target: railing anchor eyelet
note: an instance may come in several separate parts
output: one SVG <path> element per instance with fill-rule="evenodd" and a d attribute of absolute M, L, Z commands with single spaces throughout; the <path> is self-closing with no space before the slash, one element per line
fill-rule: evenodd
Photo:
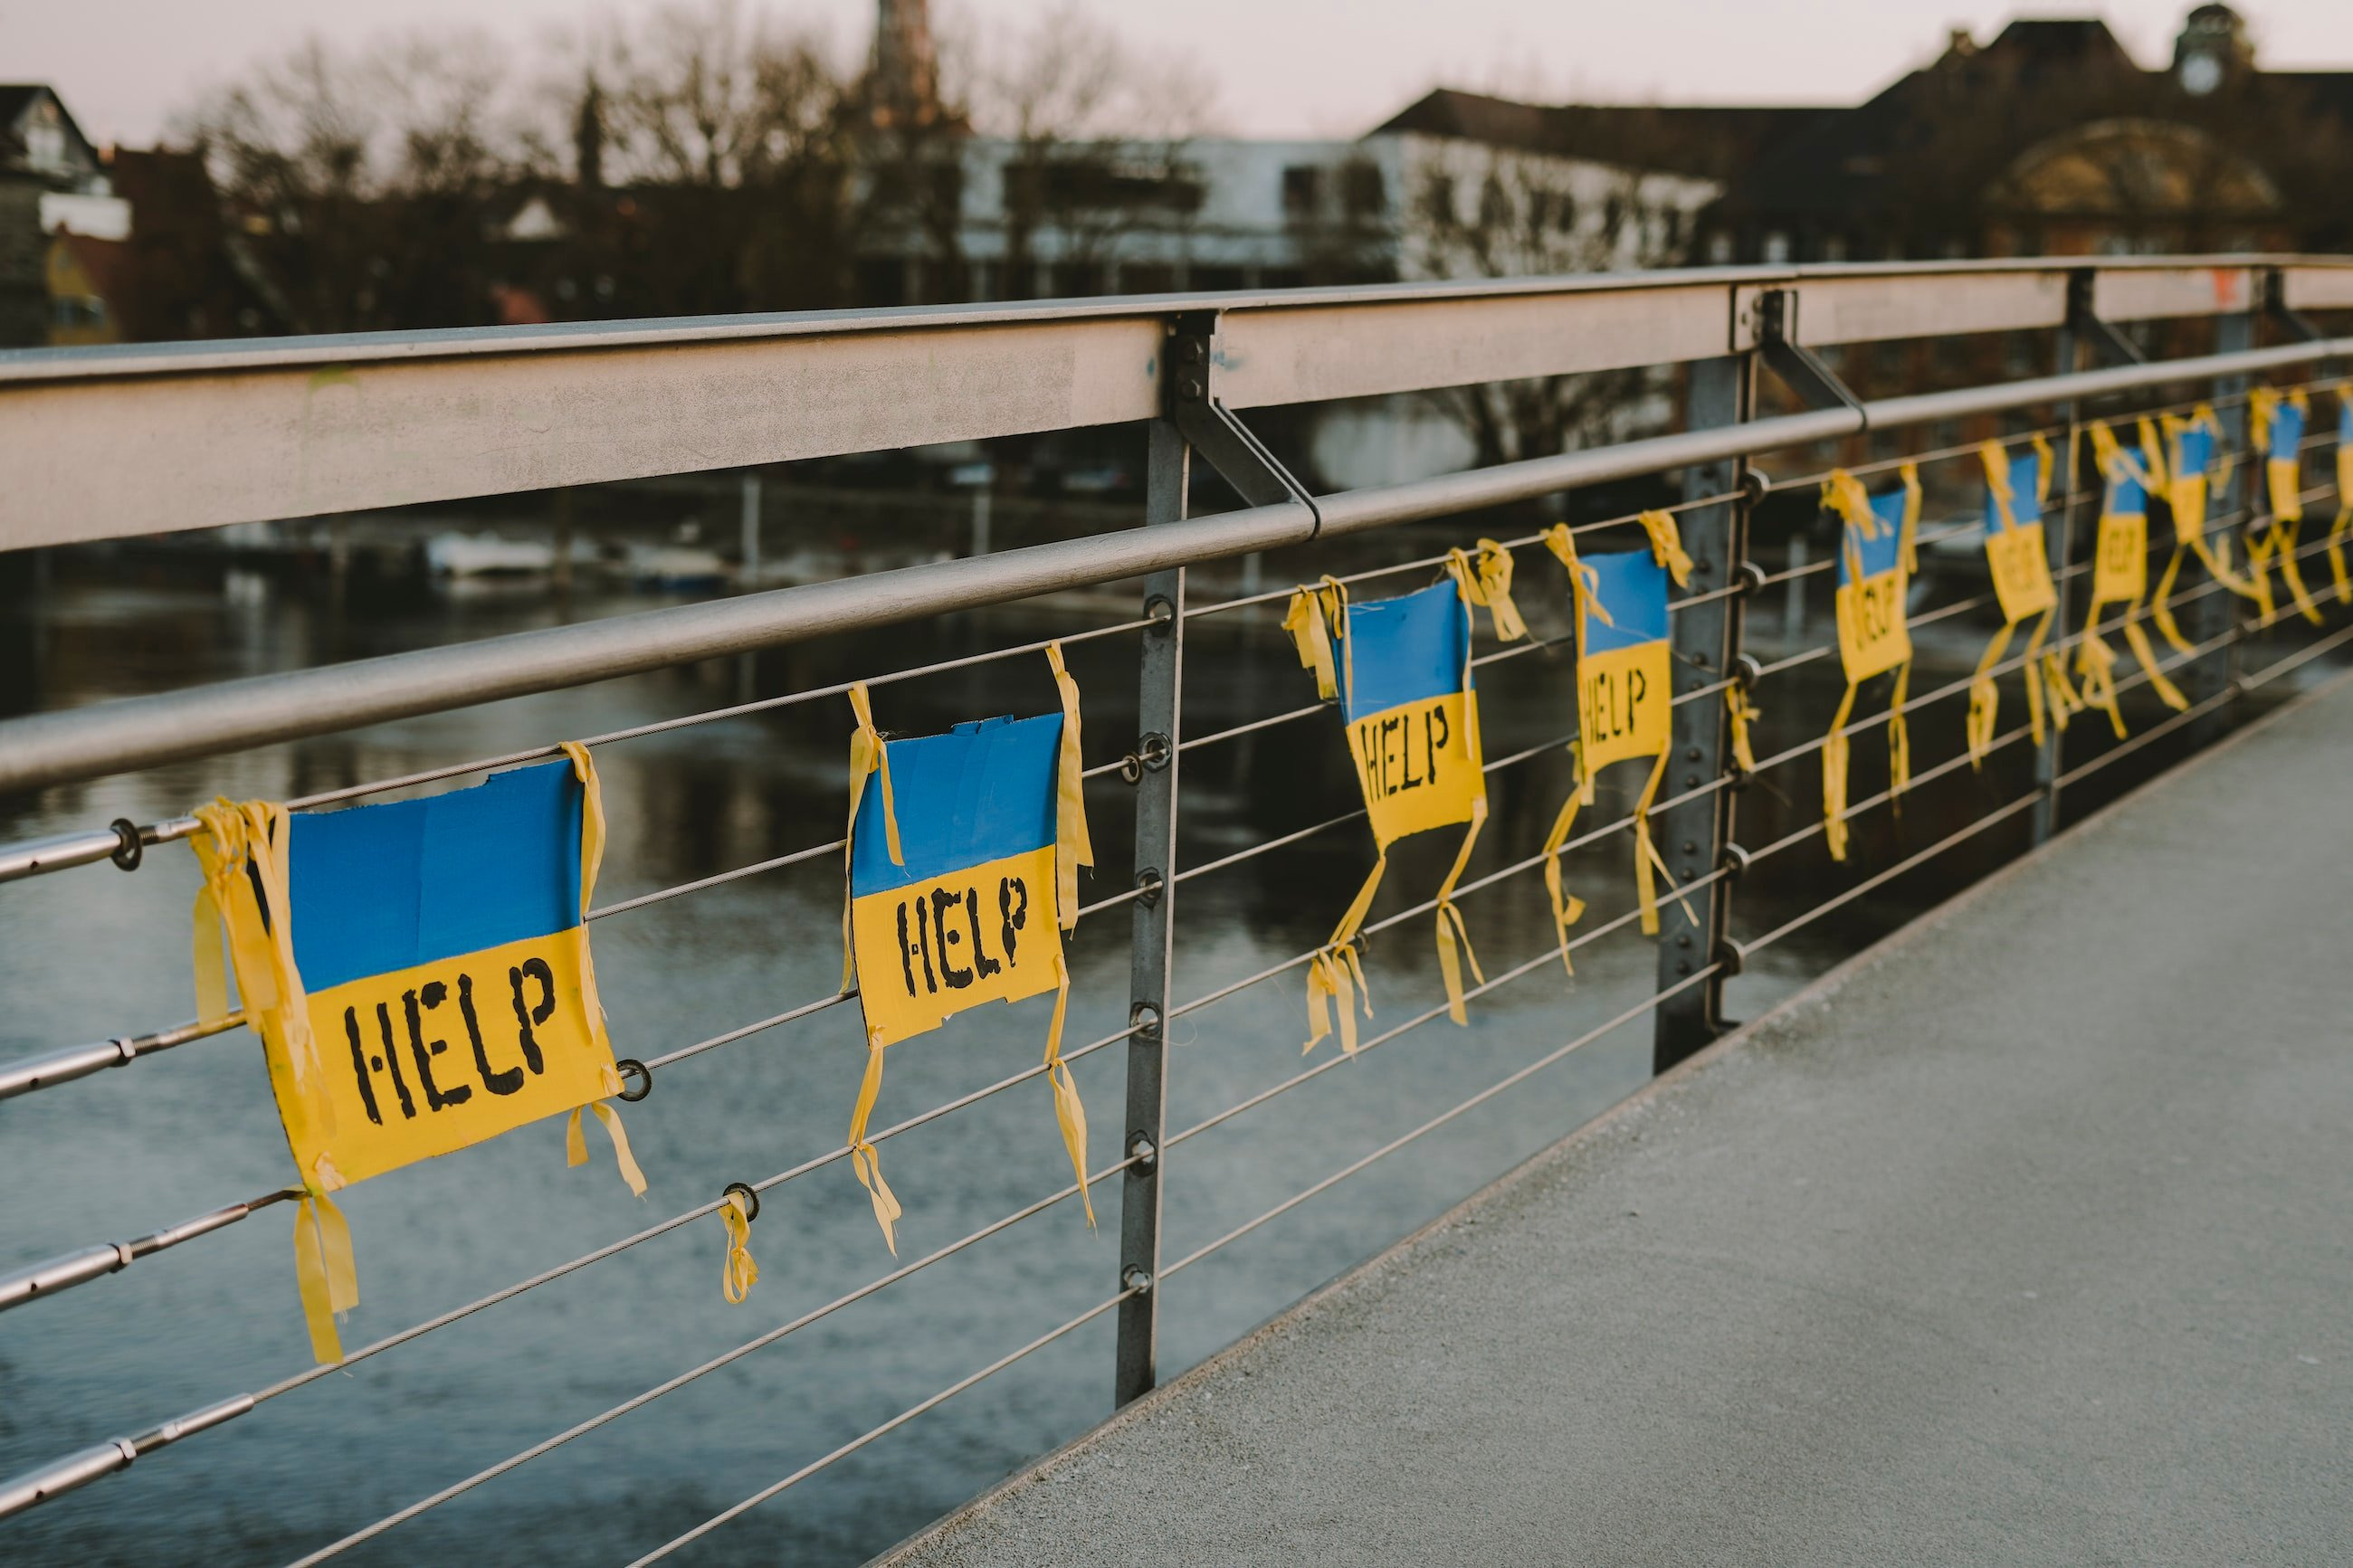
<path fill-rule="evenodd" d="M 651 1069 L 643 1062 L 634 1058 L 623 1058 L 615 1064 L 617 1073 L 623 1080 L 624 1086 L 615 1097 L 625 1102 L 634 1103 L 643 1100 L 650 1092 L 653 1081 Z M 634 1091 L 628 1086 L 628 1081 L 633 1075 L 639 1080 Z"/>
<path fill-rule="evenodd" d="M 110 858 L 116 866 L 126 872 L 138 869 L 143 858 L 144 841 L 138 826 L 126 817 L 118 817 L 110 826 L 119 840 L 117 846 L 110 854 Z"/>
<path fill-rule="evenodd" d="M 1147 868 L 1137 874 L 1134 884 L 1137 893 L 1137 902 L 1141 907 L 1149 909 L 1156 906 L 1166 887 L 1165 878 L 1157 868 Z"/>
<path fill-rule="evenodd" d="M 723 1190 L 723 1199 L 731 1194 L 742 1194 L 744 1204 L 746 1225 L 758 1219 L 761 1205 L 758 1193 L 747 1184 L 739 1181 L 728 1184 Z"/>
<path fill-rule="evenodd" d="M 1121 778 L 1132 785 L 1139 784 L 1145 772 L 1165 771 L 1174 756 L 1171 742 L 1165 733 L 1154 731 L 1140 737 L 1136 751 L 1123 758 L 1120 766 Z"/>

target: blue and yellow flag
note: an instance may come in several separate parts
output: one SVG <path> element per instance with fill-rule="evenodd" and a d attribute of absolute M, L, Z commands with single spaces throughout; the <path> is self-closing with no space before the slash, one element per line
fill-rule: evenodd
<path fill-rule="evenodd" d="M 2343 546 L 2347 533 L 2353 531 L 2353 384 L 2340 384 L 2337 390 L 2338 414 L 2336 466 L 2338 508 L 2327 539 L 2327 547 L 2338 601 L 2353 605 L 2353 574 L 2349 574 Z"/>
<path fill-rule="evenodd" d="M 298 1271 L 315 1353 L 322 1363 L 342 1359 L 333 1315 L 357 1303 L 348 1230 L 329 1194 L 344 1186 L 566 1111 L 569 1163 L 586 1163 L 579 1112 L 592 1108 L 607 1128 L 631 1190 L 645 1191 L 616 1110 L 601 1101 L 621 1089 L 596 989 L 584 916 L 601 858 L 605 831 L 596 777 L 585 747 L 567 745 L 568 760 L 493 775 L 482 784 L 424 799 L 303 815 L 264 802 L 201 806 L 193 845 L 206 875 L 195 906 L 195 958 L 200 1014 L 209 1021 L 228 1017 L 223 939 L 245 1020 L 261 1037 L 277 1103 L 305 1193 L 296 1221 Z"/>
<path fill-rule="evenodd" d="M 2090 428 L 2095 467 L 2103 480 L 2103 502 L 2095 547 L 2091 599 L 2077 655 L 2076 668 L 2085 705 L 2107 713 L 2118 739 L 2126 735 L 2113 674 L 2115 655 L 2099 634 L 2102 613 L 2111 605 L 2121 606 L 2120 628 L 2152 689 L 2175 710 L 2188 707 L 2187 700 L 2159 668 L 2138 616 L 2147 590 L 2147 498 L 2164 490 L 2163 453 L 2150 418 L 2139 419 L 2139 445 L 2122 446 L 2105 422 L 2094 422 Z"/>
<path fill-rule="evenodd" d="M 1892 794 L 1899 797 L 1909 785 L 1908 733 L 1905 709 L 1913 649 L 1908 629 L 1909 580 L 1916 570 L 1915 536 L 1923 495 L 1915 465 L 1906 462 L 1901 468 L 1902 489 L 1873 497 L 1852 474 L 1834 469 L 1821 488 L 1824 506 L 1841 521 L 1835 603 L 1839 646 L 1847 686 L 1822 749 L 1822 782 L 1826 843 L 1834 860 L 1845 858 L 1850 742 L 1846 731 L 1861 681 L 1891 670 L 1896 672 L 1888 722 Z"/>
<path fill-rule="evenodd" d="M 2171 600 L 2185 555 L 2194 556 L 2226 590 L 2252 600 L 2256 595 L 2255 586 L 2231 567 L 2226 548 L 2219 552 L 2205 531 L 2211 495 L 2227 484 L 2232 466 L 2222 427 L 2211 405 L 2200 403 L 2187 418 L 2168 414 L 2161 417 L 2164 447 L 2163 489 L 2174 526 L 2175 545 L 2155 593 L 2151 612 L 2161 634 L 2180 654 L 2190 654 L 2194 647 L 2181 632 L 2172 614 Z"/>
<path fill-rule="evenodd" d="M 1470 669 L 1472 607 L 1488 607 L 1498 637 L 1510 641 L 1526 633 L 1511 596 L 1512 557 L 1494 541 L 1481 540 L 1476 562 L 1460 550 L 1450 552 L 1447 578 L 1414 593 L 1379 601 L 1352 604 L 1336 578 L 1295 591 L 1285 621 L 1304 668 L 1315 671 L 1319 696 L 1338 700 L 1352 761 L 1379 852 L 1375 865 L 1327 942 L 1309 962 L 1307 1052 L 1332 1034 L 1335 1007 L 1343 1053 L 1357 1050 L 1356 1007 L 1371 1016 L 1369 992 L 1356 948 L 1362 922 L 1385 876 L 1389 845 L 1411 834 L 1468 823 L 1469 830 L 1437 894 L 1437 947 L 1451 1019 L 1467 1024 L 1461 964 L 1484 983 L 1452 895 L 1487 816 L 1487 802 L 1476 698 Z"/>
<path fill-rule="evenodd" d="M 2052 476 L 2052 456 L 2046 439 L 2036 434 L 2031 451 L 2011 458 L 1999 442 L 1985 442 L 1979 448 L 1986 473 L 1985 551 L 2004 623 L 1981 657 L 1970 686 L 1966 735 L 1972 767 L 1979 766 L 1994 733 L 1999 692 L 1993 674 L 2017 626 L 2029 616 L 2038 617 L 2026 647 L 2023 670 L 2032 737 L 2039 746 L 2043 740 L 2046 697 L 2052 719 L 2062 731 L 2083 702 L 2068 681 L 2059 653 L 2043 647 L 2057 605 L 2056 588 L 2049 565 L 2042 510 Z"/>
<path fill-rule="evenodd" d="M 2266 453 L 2265 476 L 2271 521 L 2253 527 L 2249 536 L 2249 575 L 2254 586 L 2261 624 L 2268 626 L 2277 615 L 2268 576 L 2268 564 L 2275 559 L 2300 614 L 2317 626 L 2323 618 L 2303 579 L 2297 557 L 2299 525 L 2302 521 L 2302 448 L 2309 410 L 2308 395 L 2300 388 L 2283 395 L 2260 386 L 2251 393 L 2250 403 L 2254 444 Z"/>
<path fill-rule="evenodd" d="M 1567 524 L 1556 524 L 1543 541 L 1568 572 L 1577 650 L 1578 740 L 1572 744 L 1577 781 L 1544 844 L 1545 875 L 1566 966 L 1569 965 L 1567 932 L 1585 907 L 1562 886 L 1560 858 L 1580 805 L 1592 803 L 1598 773 L 1616 761 L 1656 758 L 1633 813 L 1634 865 L 1642 931 L 1657 934 L 1656 882 L 1668 872 L 1651 838 L 1649 815 L 1664 777 L 1671 745 L 1672 688 L 1668 625 L 1668 584 L 1686 585 L 1693 563 L 1682 548 L 1672 514 L 1654 510 L 1638 519 L 1650 537 L 1651 550 L 1580 557 Z M 1746 725 L 1754 713 L 1735 688 L 1730 694 L 1736 755 L 1747 751 Z"/>
<path fill-rule="evenodd" d="M 880 1090 L 885 1047 L 932 1030 L 969 1007 L 1056 993 L 1043 1058 L 1060 1127 L 1091 1228 L 1094 1219 L 1086 1185 L 1084 1110 L 1060 1047 L 1071 984 L 1060 935 L 1077 923 L 1077 869 L 1093 864 L 1082 799 L 1079 692 L 1056 644 L 1047 649 L 1063 710 L 1027 720 L 1000 718 L 959 725 L 946 734 L 885 741 L 872 724 L 869 694 L 862 684 L 849 693 L 857 727 L 852 738 L 843 988 L 859 995 L 870 1050 L 848 1140 L 854 1167 L 893 1254 L 901 1206 L 880 1172 L 878 1153 L 865 1134 Z"/>

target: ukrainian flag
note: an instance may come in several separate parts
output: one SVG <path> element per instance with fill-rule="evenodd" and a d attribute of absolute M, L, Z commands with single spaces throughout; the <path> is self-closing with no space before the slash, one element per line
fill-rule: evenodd
<path fill-rule="evenodd" d="M 1042 1064 L 1090 1227 L 1094 1221 L 1087 1185 L 1085 1112 L 1060 1048 L 1070 988 L 1060 933 L 1076 924 L 1076 869 L 1093 863 L 1082 797 L 1079 693 L 1056 644 L 1046 650 L 1061 700 L 1061 712 L 1024 720 L 999 718 L 961 724 L 944 735 L 885 741 L 872 724 L 868 689 L 852 689 L 851 804 L 847 868 L 844 990 L 855 987 L 864 1016 L 869 1055 L 848 1137 L 853 1171 L 869 1194 L 878 1222 L 895 1255 L 895 1224 L 902 1214 L 865 1132 L 879 1097 L 885 1047 L 939 1027 L 949 1016 L 983 1004 L 1056 993 Z"/>
<path fill-rule="evenodd" d="M 1913 655 L 1906 616 L 1909 537 L 1918 490 L 1910 487 L 1868 497 L 1870 531 L 1847 520 L 1838 559 L 1835 605 L 1842 663 L 1850 685 L 1908 662 Z"/>
<path fill-rule="evenodd" d="M 1379 847 L 1410 834 L 1471 821 L 1485 799 L 1482 750 L 1469 671 L 1472 629 L 1468 605 L 1454 582 L 1444 579 L 1411 595 L 1346 605 L 1343 646 L 1345 676 L 1341 695 L 1352 757 Z"/>
<path fill-rule="evenodd" d="M 1672 668 L 1668 639 L 1668 570 L 1651 551 L 1581 556 L 1589 574 L 1583 599 L 1582 643 L 1578 663 L 1579 712 L 1584 781 L 1590 799 L 1590 782 L 1601 768 L 1618 761 L 1662 754 L 1670 743 Z"/>
<path fill-rule="evenodd" d="M 1987 555 L 1996 594 L 2006 621 L 2015 623 L 2054 608 L 2056 597 L 2046 551 L 2041 505 L 2050 464 L 2040 448 L 2003 459 L 1997 445 L 1985 457 L 1989 481 L 1984 506 Z"/>
<path fill-rule="evenodd" d="M 902 860 L 892 861 L 883 791 L 869 787 L 861 795 L 849 855 L 850 910 L 857 979 L 870 1041 L 880 1047 L 930 1031 L 955 1013 L 992 1001 L 1012 1002 L 1055 989 L 1060 982 L 1061 956 L 1056 888 L 1057 790 L 1063 719 L 1051 714 L 1026 720 L 1000 718 L 959 725 L 946 734 L 884 742 Z"/>
<path fill-rule="evenodd" d="M 585 749 L 573 744 L 566 761 L 496 774 L 481 784 L 420 800 L 297 816 L 267 802 L 201 806 L 193 842 L 206 878 L 196 906 L 195 955 L 200 1010 L 207 1019 L 228 1016 L 220 951 L 225 935 L 245 1019 L 262 1037 L 275 1098 L 306 1194 L 297 1226 L 298 1260 L 315 1350 L 323 1362 L 341 1357 L 331 1315 L 356 1303 L 347 1234 L 328 1195 L 344 1186 L 568 1110 L 570 1163 L 586 1162 L 577 1112 L 592 1105 L 612 1136 L 624 1178 L 640 1194 L 645 1186 L 611 1107 L 596 1103 L 621 1089 L 596 991 L 583 914 L 602 854 L 603 821 L 595 773 Z"/>

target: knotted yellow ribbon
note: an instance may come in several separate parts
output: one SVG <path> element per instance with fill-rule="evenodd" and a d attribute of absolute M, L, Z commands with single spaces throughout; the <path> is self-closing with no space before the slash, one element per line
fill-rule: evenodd
<path fill-rule="evenodd" d="M 1661 510 L 1651 510 L 1640 514 L 1637 521 L 1645 530 L 1655 561 L 1667 571 L 1677 587 L 1687 587 L 1694 563 L 1681 544 L 1676 521 L 1672 513 Z"/>
<path fill-rule="evenodd" d="M 1339 696 L 1341 689 L 1333 657 L 1334 641 L 1341 641 L 1345 655 L 1346 592 L 1345 585 L 1327 574 L 1317 586 L 1298 588 L 1293 595 L 1282 628 L 1292 636 L 1303 668 L 1314 670 L 1319 699 L 1331 701 Z"/>
<path fill-rule="evenodd" d="M 1822 751 L 1822 789 L 1825 842 L 1832 859 L 1841 861 L 1846 858 L 1849 832 L 1846 823 L 1849 776 L 1850 742 L 1845 729 L 1859 687 L 1850 682 L 1836 711 Z"/>
<path fill-rule="evenodd" d="M 1555 921 L 1565 970 L 1574 978 L 1567 932 L 1587 909 L 1585 902 L 1566 891 L 1561 857 L 1580 805 L 1591 798 L 1592 783 L 1583 761 L 1581 746 L 1573 740 L 1567 748 L 1572 760 L 1572 787 L 1543 844 L 1544 879 Z M 1578 560 L 1572 533 L 1567 523 L 1556 523 L 1540 536 L 1542 544 L 1561 562 L 1568 575 L 1571 598 L 1571 621 L 1577 664 L 1581 668 L 1586 653 L 1585 624 L 1588 615 L 1614 626 L 1614 622 L 1597 596 L 1598 573 Z"/>
<path fill-rule="evenodd" d="M 1649 817 L 1666 773 L 1671 752 L 1662 750 L 1632 813 L 1641 928 L 1645 935 L 1659 934 L 1656 880 L 1663 880 L 1694 928 L 1700 923 L 1691 906 L 1678 889 L 1666 864 L 1654 846 Z"/>
<path fill-rule="evenodd" d="M 223 948 L 236 975 L 242 1017 L 289 1077 L 295 1092 L 280 1098 L 290 1144 L 322 1148 L 334 1131 L 301 980 L 293 955 L 287 810 L 275 803 L 218 800 L 195 809 L 201 829 L 190 840 L 205 877 L 192 910 L 192 949 L 199 1016 L 209 1024 L 230 1019 Z M 359 1303 L 349 1224 L 329 1195 L 344 1182 L 323 1154 L 313 1170 L 304 1172 L 293 1233 L 298 1289 L 315 1360 L 327 1365 L 343 1359 L 335 1319 Z"/>
<path fill-rule="evenodd" d="M 1304 1056 L 1333 1033 L 1332 1006 L 1336 1004 L 1340 1047 L 1345 1055 L 1353 1056 L 1358 1048 L 1356 1008 L 1359 1002 L 1366 1018 L 1374 1016 L 1368 988 L 1356 946 L 1359 929 L 1387 870 L 1386 851 L 1378 855 L 1371 872 L 1328 940 L 1310 959 L 1307 986 L 1308 1037 L 1302 1052 Z"/>
<path fill-rule="evenodd" d="M 855 721 L 849 752 L 849 825 L 845 846 L 843 937 L 844 964 L 840 991 L 847 995 L 857 988 L 851 926 L 850 862 L 862 795 L 869 774 L 880 774 L 885 841 L 892 864 L 904 866 L 885 743 L 871 718 L 870 693 L 862 682 L 848 692 Z M 888 1247 L 895 1258 L 895 1225 L 904 1211 L 880 1171 L 879 1152 L 866 1140 L 866 1130 L 881 1088 L 884 1047 L 876 1041 L 870 1026 L 868 1057 L 847 1141 L 854 1174 L 867 1192 Z"/>
<path fill-rule="evenodd" d="M 343 1359 L 336 1319 L 359 1304 L 352 1237 L 345 1217 L 325 1192 L 307 1185 L 297 1205 L 294 1232 L 298 1289 L 316 1363 L 332 1364 Z"/>
<path fill-rule="evenodd" d="M 1726 687 L 1725 692 L 1733 755 L 1737 765 L 1746 774 L 1757 772 L 1749 725 L 1761 720 L 1761 710 L 1753 704 L 1745 687 L 1736 683 Z"/>
<path fill-rule="evenodd" d="M 1085 814 L 1079 687 L 1067 669 L 1060 643 L 1050 643 L 1046 651 L 1059 693 L 1064 721 L 1059 754 L 1057 796 L 1057 891 L 1060 926 L 1065 932 L 1075 929 L 1079 911 L 1077 871 L 1093 866 L 1091 834 Z M 1074 1172 L 1088 1228 L 1096 1226 L 1086 1167 L 1087 1132 L 1084 1109 L 1069 1068 L 1060 1055 L 1071 984 L 1066 954 L 1056 954 L 1057 992 L 1044 1057 L 1059 1127 Z"/>
<path fill-rule="evenodd" d="M 601 799 L 601 784 L 586 746 L 577 741 L 561 743 L 583 788 L 580 897 L 581 913 L 585 921 L 601 867 L 607 837 L 607 823 Z M 649 1184 L 632 1153 L 617 1109 L 602 1100 L 571 1110 L 566 1129 L 567 1166 L 586 1164 L 587 1157 L 582 1125 L 582 1109 L 593 1110 L 615 1150 L 617 1168 L 634 1195 L 644 1197 Z M 608 1057 L 612 1050 L 588 942 L 579 943 L 583 1002 L 593 1037 Z M 617 1095 L 623 1086 L 610 1067 L 603 1070 L 603 1092 Z"/>
<path fill-rule="evenodd" d="M 1506 643 L 1526 636 L 1528 629 L 1511 595 L 1515 563 L 1509 551 L 1493 539 L 1481 538 L 1477 542 L 1478 554 L 1474 564 L 1460 548 L 1449 552 L 1446 564 L 1467 605 L 1489 609 L 1496 639 Z"/>
<path fill-rule="evenodd" d="M 758 1266 L 748 1249 L 750 1211 L 743 1192 L 732 1189 L 725 1194 L 720 1212 L 725 1230 L 725 1252 L 723 1262 L 723 1297 L 730 1304 L 743 1304 L 759 1277 Z"/>

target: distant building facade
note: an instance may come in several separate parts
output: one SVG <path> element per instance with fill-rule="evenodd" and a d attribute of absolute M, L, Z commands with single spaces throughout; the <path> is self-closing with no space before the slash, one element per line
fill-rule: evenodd
<path fill-rule="evenodd" d="M 79 241 L 118 242 L 130 237 L 130 206 L 114 194 L 98 153 L 53 90 L 42 84 L 0 84 L 0 347 L 112 342 L 118 335 L 98 282 L 102 263 Z"/>

